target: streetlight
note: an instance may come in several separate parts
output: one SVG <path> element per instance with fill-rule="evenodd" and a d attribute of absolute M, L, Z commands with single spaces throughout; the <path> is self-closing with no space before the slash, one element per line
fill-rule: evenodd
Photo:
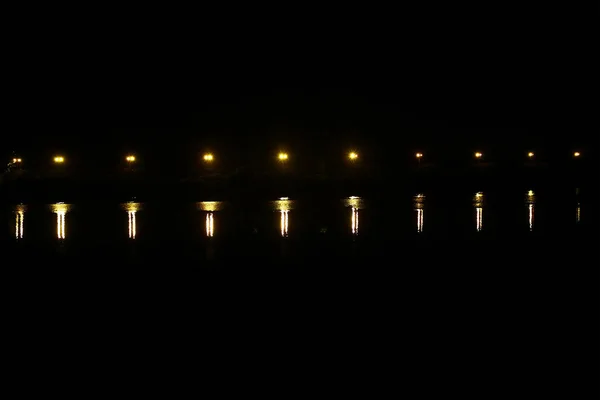
<path fill-rule="evenodd" d="M 474 158 L 481 159 L 483 156 L 484 155 L 480 152 L 475 152 L 474 156 L 476 157 Z"/>
<path fill-rule="evenodd" d="M 129 155 L 127 156 L 126 157 L 126 161 L 131 164 L 132 162 L 133 164 L 136 160 L 136 157 L 133 155 Z"/>
<path fill-rule="evenodd" d="M 352 161 L 354 161 L 358 159 L 358 154 L 356 152 L 352 151 L 348 154 L 348 158 Z"/>
<path fill-rule="evenodd" d="M 289 158 L 287 153 L 283 152 L 280 152 L 278 155 L 278 160 L 281 162 L 286 162 L 288 159 Z"/>
<path fill-rule="evenodd" d="M 53 160 L 55 164 L 60 164 L 64 163 L 65 160 L 63 156 L 55 156 Z"/>
<path fill-rule="evenodd" d="M 576 159 L 577 158 L 581 156 L 581 153 L 577 151 L 573 153 L 573 155 Z"/>
<path fill-rule="evenodd" d="M 203 155 L 203 158 L 204 162 L 210 163 L 213 162 L 214 158 L 213 154 L 211 153 L 207 153 Z"/>
<path fill-rule="evenodd" d="M 20 158 L 13 158 L 12 162 L 15 164 L 18 164 L 22 162 L 22 159 Z"/>
<path fill-rule="evenodd" d="M 532 152 L 528 152 L 528 153 L 527 155 L 529 159 L 533 159 L 534 157 L 534 153 Z"/>
<path fill-rule="evenodd" d="M 415 155 L 415 157 L 416 157 L 418 161 L 418 165 L 420 166 L 421 160 L 423 156 L 423 153 L 419 152 L 418 151 Z"/>

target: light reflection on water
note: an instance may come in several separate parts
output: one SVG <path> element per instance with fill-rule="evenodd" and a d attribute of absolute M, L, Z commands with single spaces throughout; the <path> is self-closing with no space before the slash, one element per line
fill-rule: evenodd
<path fill-rule="evenodd" d="M 214 224 L 215 216 L 215 212 L 222 210 L 224 206 L 224 202 L 218 201 L 205 201 L 196 203 L 197 208 L 202 211 L 206 212 L 205 217 L 205 232 L 206 236 L 210 238 L 214 237 L 215 229 L 215 222 Z"/>
<path fill-rule="evenodd" d="M 416 212 L 417 218 L 417 230 L 418 234 L 423 232 L 424 222 L 424 209 L 425 195 L 423 194 L 418 194 L 413 198 L 414 204 L 414 208 Z"/>
<path fill-rule="evenodd" d="M 289 233 L 289 212 L 293 209 L 294 201 L 290 200 L 286 197 L 283 197 L 278 200 L 272 202 L 273 209 L 280 213 L 280 233 L 282 237 L 288 237 Z"/>
<path fill-rule="evenodd" d="M 305 214 L 297 214 L 295 210 L 305 205 L 289 198 L 281 198 L 270 202 L 271 210 L 277 211 L 277 227 L 270 228 L 272 233 L 278 228 L 277 235 L 286 238 L 290 236 L 290 214 L 295 215 L 294 226 L 298 232 L 305 232 L 304 227 L 314 224 L 307 232 L 322 233 L 327 231 L 319 225 L 323 221 L 311 220 L 305 221 L 304 215 L 310 216 L 310 210 Z M 370 215 L 362 216 L 365 205 L 365 199 L 353 196 L 337 200 L 337 208 L 342 214 L 335 224 L 342 228 L 346 235 L 350 234 L 355 237 L 371 233 L 369 226 L 378 226 L 376 220 L 374 225 Z M 533 190 L 527 190 L 510 196 L 521 201 L 513 203 L 512 209 L 507 209 L 504 216 L 514 215 L 518 217 L 512 223 L 515 230 L 524 229 L 525 219 L 523 204 L 523 194 L 527 213 L 527 224 L 529 232 L 539 231 L 540 227 L 536 220 L 536 212 L 543 212 L 548 202 L 543 202 L 541 210 L 537 201 L 538 192 Z M 24 216 L 28 214 L 28 239 L 38 237 L 36 225 L 39 223 L 35 206 L 17 205 L 9 209 L 7 232 L 18 241 L 24 238 Z M 197 209 L 202 210 L 201 220 L 195 213 L 196 232 L 201 229 L 200 235 L 212 239 L 216 234 L 217 224 L 221 223 L 219 211 L 223 209 L 226 203 L 218 201 L 195 202 Z M 424 216 L 425 202 L 429 200 L 422 192 L 412 196 L 412 210 L 407 209 L 403 212 L 406 217 L 412 216 L 407 222 L 414 233 L 415 226 L 417 233 L 424 233 Z M 62 203 L 56 203 L 47 206 L 56 216 L 56 237 L 60 240 L 66 239 L 66 217 L 72 209 L 73 205 Z M 137 218 L 142 207 L 141 203 L 130 202 L 121 204 L 121 209 L 127 213 L 127 237 L 132 240 L 138 239 L 137 230 Z M 488 201 L 489 193 L 478 192 L 473 195 L 472 202 L 475 213 L 475 226 L 477 232 L 482 232 L 484 228 L 484 207 Z M 582 220 L 581 202 L 586 200 L 577 196 L 575 205 L 575 222 L 579 224 Z M 467 207 L 463 209 L 461 219 L 466 220 L 471 212 L 466 198 Z M 151 224 L 149 233 L 143 228 L 145 235 L 151 237 L 161 228 L 153 229 Z M 265 214 L 257 216 L 263 220 L 272 220 L 272 213 L 268 210 L 269 217 Z M 488 224 L 485 230 L 494 235 L 496 227 Z M 249 219 L 254 219 L 256 213 L 264 213 L 264 208 L 260 211 L 250 211 Z M 437 226 L 428 220 L 428 231 Z M 81 215 L 82 224 L 86 224 L 87 216 Z M 123 214 L 120 210 L 119 224 L 123 223 Z M 227 230 L 227 226 L 219 226 L 219 234 L 221 229 Z M 348 211 L 341 209 L 340 200 Z M 78 222 L 79 227 L 79 215 L 76 215 Z M 435 217 L 433 223 L 438 223 Z M 46 224 L 42 229 L 47 229 Z M 121 230 L 117 227 L 117 233 Z"/>
<path fill-rule="evenodd" d="M 57 225 L 56 230 L 57 234 L 57 238 L 62 240 L 66 239 L 66 215 L 70 210 L 72 206 L 61 202 L 59 203 L 51 204 L 50 207 L 52 212 L 56 214 L 57 218 Z"/>
<path fill-rule="evenodd" d="M 357 236 L 359 233 L 359 217 L 360 213 L 359 210 L 364 209 L 365 205 L 363 199 L 357 196 L 350 196 L 350 197 L 343 199 L 344 206 L 351 208 L 350 221 L 351 231 L 352 235 Z"/>
<path fill-rule="evenodd" d="M 526 198 L 526 203 L 528 207 L 528 221 L 529 231 L 533 231 L 534 223 L 535 201 L 536 201 L 535 194 L 533 190 L 529 190 L 527 193 Z"/>
<path fill-rule="evenodd" d="M 476 213 L 475 212 L 476 222 L 476 230 L 479 232 L 483 230 L 483 211 L 484 199 L 484 195 L 482 192 L 478 192 L 474 195 L 473 202 Z"/>
<path fill-rule="evenodd" d="M 23 239 L 24 235 L 24 217 L 26 209 L 26 206 L 21 204 L 22 205 L 17 205 L 15 208 L 15 235 L 16 239 Z"/>
<path fill-rule="evenodd" d="M 137 213 L 141 208 L 141 204 L 136 202 L 130 202 L 122 204 L 123 209 L 127 212 L 128 216 L 128 237 L 131 239 L 136 239 L 137 235 L 137 216 L 136 218 Z"/>

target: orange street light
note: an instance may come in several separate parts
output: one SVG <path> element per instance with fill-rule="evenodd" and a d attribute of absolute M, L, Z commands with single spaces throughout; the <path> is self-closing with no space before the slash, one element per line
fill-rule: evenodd
<path fill-rule="evenodd" d="M 348 154 L 348 158 L 352 161 L 354 161 L 358 159 L 358 154 L 355 152 L 353 151 Z"/>
<path fill-rule="evenodd" d="M 284 162 L 288 160 L 289 157 L 287 153 L 283 152 L 281 152 L 278 154 L 278 158 L 280 162 Z"/>
<path fill-rule="evenodd" d="M 133 155 L 128 155 L 127 157 L 126 155 L 126 160 L 128 163 L 132 163 L 136 161 L 136 157 Z"/>
<path fill-rule="evenodd" d="M 212 153 L 207 153 L 203 155 L 203 160 L 208 163 L 211 163 L 214 159 L 214 157 Z"/>
<path fill-rule="evenodd" d="M 415 155 L 417 159 L 421 159 L 423 156 L 423 154 L 419 152 L 418 151 Z"/>

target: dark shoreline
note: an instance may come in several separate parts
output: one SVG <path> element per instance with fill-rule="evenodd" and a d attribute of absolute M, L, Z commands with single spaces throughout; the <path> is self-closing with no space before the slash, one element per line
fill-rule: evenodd
<path fill-rule="evenodd" d="M 250 197 L 257 199 L 274 199 L 284 196 L 296 199 L 326 196 L 333 197 L 362 196 L 388 196 L 407 191 L 416 193 L 434 190 L 454 191 L 463 187 L 476 188 L 481 191 L 507 188 L 569 190 L 580 187 L 591 189 L 598 186 L 597 172 L 572 168 L 512 168 L 492 168 L 449 169 L 428 169 L 405 171 L 387 171 L 381 174 L 366 176 L 347 176 L 331 177 L 287 175 L 269 176 L 234 175 L 226 177 L 169 178 L 126 174 L 110 177 L 78 177 L 70 176 L 39 178 L 25 177 L 4 180 L 0 187 L 0 203 L 32 203 L 74 202 L 90 200 L 113 201 L 140 201 L 176 199 L 193 201 L 208 200 L 232 200 Z"/>

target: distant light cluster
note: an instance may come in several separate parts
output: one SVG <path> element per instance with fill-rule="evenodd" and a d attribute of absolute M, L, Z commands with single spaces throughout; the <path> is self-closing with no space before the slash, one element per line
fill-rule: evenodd
<path fill-rule="evenodd" d="M 355 149 L 347 153 L 346 157 L 350 162 L 355 163 L 360 159 L 359 154 Z M 290 155 L 284 151 L 277 152 L 277 160 L 283 164 L 289 161 Z M 216 159 L 215 155 L 209 152 L 202 155 L 202 159 L 204 163 L 209 164 L 213 163 Z M 61 155 L 55 155 L 52 160 L 54 164 L 64 164 L 66 160 L 65 156 Z M 136 156 L 132 154 L 127 154 L 124 159 L 129 164 L 133 164 L 138 161 Z M 8 166 L 22 164 L 24 160 L 20 157 L 13 157 Z M 484 153 L 480 151 L 477 151 L 472 154 L 478 162 L 484 159 Z M 414 156 L 421 165 L 421 159 L 425 159 L 425 154 L 421 151 L 414 153 Z M 532 160 L 535 158 L 535 154 L 532 150 L 526 153 L 526 159 Z M 571 154 L 573 158 L 581 158 L 583 154 L 579 151 L 575 151 Z"/>

